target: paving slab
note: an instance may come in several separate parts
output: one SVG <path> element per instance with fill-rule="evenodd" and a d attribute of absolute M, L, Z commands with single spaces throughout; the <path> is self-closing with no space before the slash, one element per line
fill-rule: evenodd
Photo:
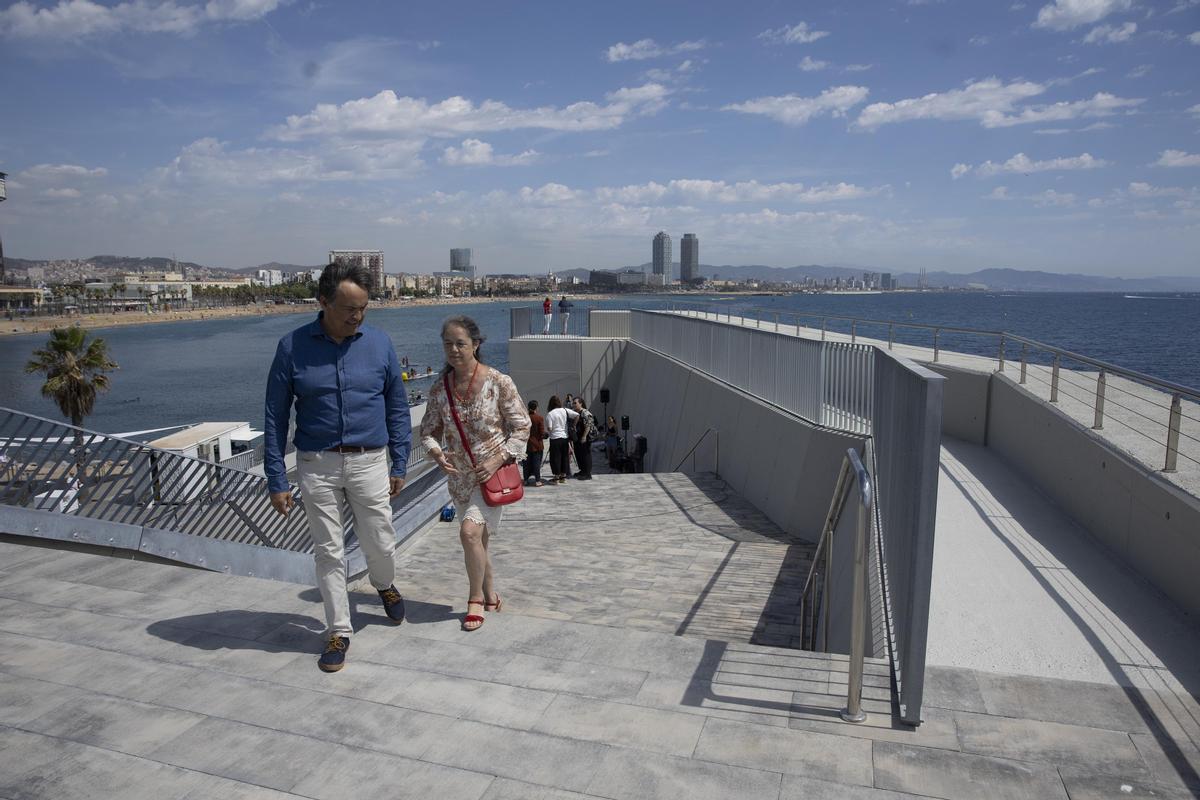
<path fill-rule="evenodd" d="M 997 800 L 1065 800 L 1068 796 L 1056 769 L 1052 766 L 886 742 L 878 742 L 874 744 L 873 759 L 876 787 L 955 800 L 985 797 Z"/>
<path fill-rule="evenodd" d="M 85 693 L 23 724 L 22 729 L 62 739 L 143 757 L 159 747 L 161 743 L 180 735 L 204 721 L 204 715 L 90 693 Z"/>
<path fill-rule="evenodd" d="M 1106 774 L 1123 775 L 1133 779 L 1147 777 L 1146 767 L 1127 733 L 1033 720 L 1008 718 L 957 711 L 954 715 L 963 752 L 1021 760 L 1082 766 Z"/>
<path fill-rule="evenodd" d="M 843 784 L 872 786 L 872 742 L 827 734 L 776 729 L 768 727 L 718 719 L 710 719 L 705 722 L 703 733 L 696 747 L 695 758 L 720 763 L 749 767 L 762 770 L 814 777 Z"/>
<path fill-rule="evenodd" d="M 588 698 L 559 695 L 541 716 L 534 728 L 538 732 L 573 739 L 598 742 L 687 757 L 692 755 L 705 725 L 703 718 L 674 712 Z"/>
<path fill-rule="evenodd" d="M 320 765 L 296 785 L 294 793 L 320 800 L 343 800 L 348 797 L 381 798 L 392 800 L 427 800 L 435 797 L 441 800 L 478 800 L 492 781 L 492 776 L 380 753 L 342 747 L 331 747 Z"/>
<path fill-rule="evenodd" d="M 616 800 L 642 800 L 650 797 L 665 800 L 724 800 L 731 797 L 762 798 L 778 797 L 783 774 L 734 766 L 615 748 L 607 751 L 600 760 L 594 777 L 587 788 L 588 792 Z"/>

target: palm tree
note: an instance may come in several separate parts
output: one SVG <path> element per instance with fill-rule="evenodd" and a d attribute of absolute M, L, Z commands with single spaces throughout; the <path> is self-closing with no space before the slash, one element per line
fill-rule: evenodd
<path fill-rule="evenodd" d="M 120 368 L 109 356 L 104 339 L 94 338 L 89 342 L 87 330 L 80 327 L 54 328 L 45 348 L 34 351 L 33 357 L 25 366 L 25 373 L 41 372 L 47 376 L 41 390 L 42 396 L 53 400 L 75 428 L 81 427 L 85 417 L 93 411 L 97 393 L 109 389 L 110 381 L 105 373 Z M 82 432 L 75 431 L 75 451 L 78 476 L 85 479 L 83 466 L 84 458 Z"/>

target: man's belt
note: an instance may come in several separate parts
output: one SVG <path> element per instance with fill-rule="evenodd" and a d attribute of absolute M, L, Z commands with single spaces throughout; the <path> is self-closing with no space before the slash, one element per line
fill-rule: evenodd
<path fill-rule="evenodd" d="M 381 449 L 383 446 L 375 447 L 341 445 L 328 449 L 327 452 L 348 453 L 364 453 L 370 451 Z"/>

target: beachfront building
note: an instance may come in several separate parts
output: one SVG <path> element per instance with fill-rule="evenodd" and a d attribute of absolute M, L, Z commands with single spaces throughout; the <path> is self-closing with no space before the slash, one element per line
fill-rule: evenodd
<path fill-rule="evenodd" d="M 256 273 L 257 280 L 263 285 L 270 287 L 282 285 L 284 281 L 284 274 L 282 270 L 274 269 L 258 269 Z"/>
<path fill-rule="evenodd" d="M 685 285 L 700 278 L 699 261 L 699 239 L 694 233 L 685 233 L 681 240 L 680 255 L 680 279 Z"/>
<path fill-rule="evenodd" d="M 190 303 L 193 298 L 192 284 L 183 280 L 179 273 L 167 273 L 155 274 L 124 274 L 120 280 L 87 282 L 84 286 L 84 293 L 94 301 L 98 300 L 112 308 L 128 308 L 139 306 L 180 303 Z"/>
<path fill-rule="evenodd" d="M 654 236 L 652 250 L 652 276 L 650 282 L 655 285 L 668 285 L 673 283 L 672 270 L 673 266 L 672 255 L 672 241 L 670 235 L 661 231 Z"/>
<path fill-rule="evenodd" d="M 12 311 L 20 309 L 36 309 L 41 307 L 46 300 L 47 293 L 44 289 L 32 287 L 0 286 L 0 309 L 7 311 Z"/>
<path fill-rule="evenodd" d="M 368 269 L 371 276 L 371 293 L 384 293 L 384 254 L 382 250 L 330 250 L 329 255 L 329 263 L 350 264 L 358 264 Z"/>

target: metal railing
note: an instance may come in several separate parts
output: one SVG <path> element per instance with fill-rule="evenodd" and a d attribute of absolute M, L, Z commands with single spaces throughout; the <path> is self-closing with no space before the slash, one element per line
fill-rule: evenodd
<path fill-rule="evenodd" d="M 298 488 L 293 493 L 298 505 L 286 516 L 278 515 L 270 505 L 266 478 L 223 463 L 215 463 L 162 450 L 137 441 L 112 436 L 0 407 L 0 505 L 40 510 L 227 541 L 306 553 L 312 551 L 307 522 Z M 410 471 L 426 454 L 419 442 L 411 450 L 408 461 Z"/>
<path fill-rule="evenodd" d="M 868 345 L 814 341 L 765 328 L 761 330 L 730 324 L 714 315 L 700 316 L 632 309 L 631 340 L 683 362 L 730 385 L 754 395 L 815 424 L 862 435 L 870 432 L 874 349 Z"/>
<path fill-rule="evenodd" d="M 586 337 L 590 336 L 590 316 L 588 307 L 577 303 L 572 306 L 567 314 L 561 314 L 555 302 L 548 325 L 541 307 L 520 306 L 510 309 L 510 340 L 525 336 L 563 336 Z"/>
<path fill-rule="evenodd" d="M 852 345 L 865 330 L 876 332 L 881 346 L 885 332 L 888 351 L 898 344 L 930 350 L 934 363 L 941 363 L 949 334 L 964 354 L 984 357 L 994 361 L 996 371 L 1005 374 L 1015 361 L 1019 368 L 1017 382 L 1057 405 L 1069 400 L 1078 416 L 1094 429 L 1103 430 L 1106 424 L 1118 425 L 1159 447 L 1162 472 L 1176 472 L 1181 458 L 1197 467 L 1200 462 L 1200 389 L 1161 379 L 1010 332 L 867 318 L 812 312 L 734 309 L 730 305 L 677 301 L 670 302 L 670 310 L 689 315 L 714 319 L 752 329 L 820 336 L 820 341 L 832 341 L 832 335 L 849 336 Z M 897 342 L 897 331 L 916 331 L 922 336 Z M 830 322 L 849 328 L 847 332 L 830 330 Z"/>
<path fill-rule="evenodd" d="M 850 591 L 849 668 L 846 706 L 841 717 L 848 722 L 864 722 L 867 717 L 861 706 L 866 641 L 868 538 L 872 520 L 873 492 L 871 479 L 856 451 L 850 447 L 843 458 L 831 502 L 813 558 L 813 562 L 801 593 L 802 649 L 828 651 L 831 641 L 830 621 L 834 610 L 834 537 L 851 491 L 857 488 L 857 512 L 853 551 L 852 584 Z"/>
<path fill-rule="evenodd" d="M 696 469 L 695 454 L 700 444 L 707 438 L 709 434 L 713 434 L 714 438 L 714 475 L 719 478 L 719 430 L 709 426 L 704 432 L 696 441 L 671 472 L 678 472 L 689 457 L 693 459 L 692 468 L 694 473 Z"/>

